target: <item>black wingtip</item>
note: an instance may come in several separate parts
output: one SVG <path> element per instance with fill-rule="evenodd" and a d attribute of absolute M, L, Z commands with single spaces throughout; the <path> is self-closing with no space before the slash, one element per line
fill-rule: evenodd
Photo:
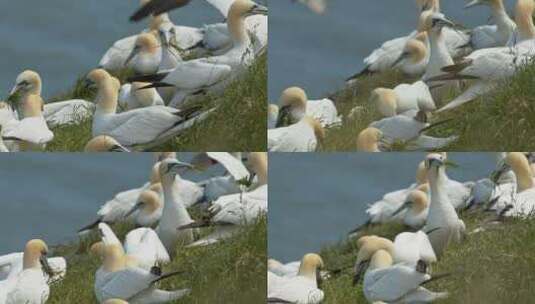
<path fill-rule="evenodd" d="M 102 218 L 98 218 L 96 221 L 78 230 L 78 233 L 89 230 L 91 230 L 96 227 L 98 226 L 98 224 L 102 222 Z"/>

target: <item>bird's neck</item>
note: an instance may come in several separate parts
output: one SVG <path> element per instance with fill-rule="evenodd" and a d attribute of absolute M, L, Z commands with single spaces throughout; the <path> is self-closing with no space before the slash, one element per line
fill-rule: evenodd
<path fill-rule="evenodd" d="M 233 40 L 235 46 L 239 46 L 248 45 L 250 41 L 249 37 L 246 31 L 245 26 L 244 18 L 236 14 L 229 14 L 227 21 L 227 26 L 230 34 Z"/>
<path fill-rule="evenodd" d="M 517 25 L 517 29 L 522 40 L 535 38 L 535 27 L 533 23 L 532 14 L 532 12 L 520 11 L 518 11 L 515 17 L 515 22 Z"/>
<path fill-rule="evenodd" d="M 95 103 L 97 104 L 97 108 L 100 112 L 109 113 L 116 113 L 117 107 L 118 91 L 116 90 L 111 82 L 107 82 L 102 85 L 99 89 L 97 95 L 95 99 Z"/>

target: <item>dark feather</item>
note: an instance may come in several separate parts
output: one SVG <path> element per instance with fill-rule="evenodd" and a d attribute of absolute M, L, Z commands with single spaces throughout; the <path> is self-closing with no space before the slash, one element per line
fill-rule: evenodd
<path fill-rule="evenodd" d="M 158 74 L 139 75 L 131 76 L 127 78 L 127 82 L 160 82 L 170 73 L 156 73 Z"/>
<path fill-rule="evenodd" d="M 130 21 L 137 22 L 151 15 L 155 15 L 155 16 L 186 5 L 191 1 L 189 0 L 153 0 L 148 3 L 140 8 L 130 17 Z"/>

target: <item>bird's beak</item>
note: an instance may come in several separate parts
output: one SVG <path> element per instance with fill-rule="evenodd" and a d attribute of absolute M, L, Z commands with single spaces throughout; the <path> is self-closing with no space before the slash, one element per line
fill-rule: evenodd
<path fill-rule="evenodd" d="M 482 5 L 484 3 L 480 0 L 474 0 L 466 4 L 464 8 L 467 9 L 478 5 Z"/>
<path fill-rule="evenodd" d="M 402 53 L 395 61 L 392 65 L 392 67 L 396 67 L 399 63 L 405 59 L 407 55 L 405 54 L 407 53 Z"/>
<path fill-rule="evenodd" d="M 247 16 L 256 15 L 268 15 L 268 8 L 264 6 L 260 5 L 256 5 L 248 12 Z"/>
<path fill-rule="evenodd" d="M 127 66 L 134 57 L 138 54 L 140 50 L 137 46 L 133 48 L 131 52 L 127 58 L 124 63 L 124 66 Z"/>
<path fill-rule="evenodd" d="M 289 105 L 285 105 L 285 106 L 280 107 L 279 111 L 279 115 L 278 115 L 276 124 L 276 128 L 282 127 L 285 119 L 287 115 L 288 115 L 290 111 L 290 107 Z"/>
<path fill-rule="evenodd" d="M 361 278 L 363 273 L 365 272 L 369 265 L 369 260 L 367 261 L 363 261 L 357 265 L 353 279 L 353 285 L 357 285 L 359 282 Z"/>
<path fill-rule="evenodd" d="M 14 95 L 20 91 L 21 87 L 19 84 L 16 84 L 11 90 L 9 96 L 10 97 Z"/>
<path fill-rule="evenodd" d="M 491 181 L 495 183 L 495 185 L 504 173 L 510 170 L 510 166 L 508 164 L 504 163 L 503 163 L 500 168 L 492 172 L 491 176 L 490 177 Z"/>
<path fill-rule="evenodd" d="M 427 161 L 427 165 L 429 165 L 426 167 L 430 168 L 434 166 L 438 168 L 439 167 L 444 165 L 444 162 L 440 161 L 442 160 L 436 159 L 431 159 Z"/>
<path fill-rule="evenodd" d="M 83 87 L 86 89 L 96 89 L 96 83 L 91 80 L 87 78 L 86 77 L 83 81 Z"/>
<path fill-rule="evenodd" d="M 470 196 L 467 201 L 466 207 L 462 209 L 464 210 L 462 211 L 467 211 L 472 208 L 475 204 L 476 201 L 474 197 L 472 196 Z"/>
<path fill-rule="evenodd" d="M 48 262 L 46 255 L 42 254 L 39 260 L 43 270 L 47 275 L 52 276 L 54 275 L 54 273 Z"/>
<path fill-rule="evenodd" d="M 115 145 L 108 151 L 111 152 L 130 152 L 127 148 L 121 145 Z"/>
<path fill-rule="evenodd" d="M 143 205 L 143 203 L 139 202 L 137 203 L 136 203 L 134 207 L 124 215 L 124 218 L 128 218 L 130 216 L 135 212 L 141 209 Z"/>
<path fill-rule="evenodd" d="M 397 210 L 392 213 L 392 217 L 396 216 L 397 215 L 403 211 L 404 210 L 408 208 L 412 203 L 413 202 L 408 201 L 404 203 L 403 202 L 402 206 L 400 206 Z"/>

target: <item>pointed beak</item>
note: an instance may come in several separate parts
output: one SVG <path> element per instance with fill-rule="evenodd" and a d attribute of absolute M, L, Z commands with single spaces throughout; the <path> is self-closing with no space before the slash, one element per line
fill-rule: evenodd
<path fill-rule="evenodd" d="M 467 9 L 478 5 L 482 5 L 483 4 L 481 0 L 474 0 L 466 4 L 464 8 Z"/>
<path fill-rule="evenodd" d="M 491 181 L 495 183 L 496 184 L 504 173 L 510 170 L 510 167 L 505 163 L 503 163 L 501 167 L 498 169 L 492 172 L 491 176 L 490 177 Z"/>
<path fill-rule="evenodd" d="M 369 265 L 369 261 L 363 261 L 357 265 L 353 279 L 353 284 L 354 286 L 358 284 L 362 276 L 365 272 Z"/>
<path fill-rule="evenodd" d="M 131 52 L 127 58 L 124 63 L 125 68 L 135 56 L 139 53 L 140 49 L 138 47 L 134 47 Z"/>
<path fill-rule="evenodd" d="M 86 77 L 83 81 L 83 87 L 86 89 L 94 89 L 96 88 L 96 84 L 91 80 L 87 78 Z"/>
<path fill-rule="evenodd" d="M 276 128 L 282 127 L 284 122 L 284 121 L 289 114 L 290 110 L 290 106 L 288 105 L 280 107 L 279 111 L 279 115 L 278 115 L 276 124 Z"/>
<path fill-rule="evenodd" d="M 403 206 L 400 206 L 397 210 L 392 213 L 392 217 L 396 216 L 397 215 L 406 209 L 410 207 L 409 206 L 413 203 L 409 201 L 406 202 L 401 205 Z"/>
<path fill-rule="evenodd" d="M 143 203 L 139 202 L 137 203 L 136 203 L 134 207 L 129 211 L 125 214 L 124 218 L 127 218 L 137 211 L 141 209 L 143 205 Z"/>
<path fill-rule="evenodd" d="M 268 15 L 268 8 L 264 6 L 260 5 L 255 5 L 249 12 L 247 15 L 249 16 L 254 15 Z"/>
<path fill-rule="evenodd" d="M 9 98 L 10 97 L 14 95 L 19 92 L 19 91 L 21 87 L 17 84 L 11 89 L 11 90 L 9 94 Z"/>
<path fill-rule="evenodd" d="M 392 68 L 396 67 L 397 65 L 405 59 L 406 55 L 405 53 L 402 53 L 395 61 L 392 65 Z"/>
<path fill-rule="evenodd" d="M 52 276 L 54 275 L 54 273 L 48 262 L 46 255 L 42 254 L 39 260 L 43 270 L 47 275 Z"/>

